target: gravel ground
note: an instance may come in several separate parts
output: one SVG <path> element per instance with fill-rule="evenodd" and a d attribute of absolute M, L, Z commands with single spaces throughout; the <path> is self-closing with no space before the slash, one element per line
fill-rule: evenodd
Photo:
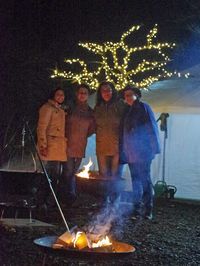
<path fill-rule="evenodd" d="M 154 216 L 153 220 L 131 220 L 128 215 L 121 217 L 123 219 L 117 219 L 112 225 L 110 233 L 116 240 L 124 242 L 134 246 L 137 250 L 130 254 L 126 254 L 123 256 L 116 255 L 111 257 L 107 256 L 75 257 L 69 257 L 68 253 L 52 252 L 47 254 L 45 265 L 127 265 L 186 265 L 200 265 L 200 205 L 193 202 L 184 202 L 163 199 L 155 201 Z M 16 227 L 14 228 L 0 225 L 0 265 L 10 266 L 15 265 L 23 266 L 24 265 L 42 265 L 44 254 L 40 247 L 36 246 L 33 242 L 34 239 L 50 235 L 60 235 L 66 231 L 59 213 L 57 209 L 53 209 L 48 212 L 48 217 L 45 217 L 37 211 L 33 213 L 34 217 L 47 222 L 53 223 L 56 227 Z M 98 208 L 92 205 L 95 203 L 95 199 L 88 196 L 82 195 L 71 208 L 63 207 L 63 211 L 70 228 L 76 225 L 80 227 L 84 226 L 95 214 L 99 212 Z M 125 208 L 124 204 L 121 208 Z"/>

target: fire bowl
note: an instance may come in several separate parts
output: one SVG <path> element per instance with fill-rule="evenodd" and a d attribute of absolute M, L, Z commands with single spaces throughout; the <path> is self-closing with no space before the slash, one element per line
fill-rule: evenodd
<path fill-rule="evenodd" d="M 76 182 L 77 190 L 80 192 L 84 193 L 88 193 L 94 196 L 106 196 L 112 193 L 119 193 L 124 190 L 125 184 L 125 179 L 121 178 L 115 178 L 102 176 L 96 171 L 91 171 L 89 174 L 89 178 L 84 178 L 77 175 L 76 176 Z"/>
<path fill-rule="evenodd" d="M 111 255 L 115 256 L 120 255 L 125 255 L 133 253 L 136 249 L 134 247 L 128 244 L 121 242 L 116 241 L 112 241 L 112 243 L 113 251 L 104 251 L 96 249 L 95 248 L 86 250 L 81 250 L 63 247 L 59 248 L 53 248 L 53 245 L 56 241 L 58 237 L 56 236 L 44 236 L 46 237 L 39 238 L 34 240 L 34 244 L 35 244 L 40 247 L 43 251 L 48 252 L 52 252 L 56 253 L 60 252 L 68 256 L 80 256 L 86 257 L 86 255 L 90 256 L 107 255 L 111 256 Z"/>

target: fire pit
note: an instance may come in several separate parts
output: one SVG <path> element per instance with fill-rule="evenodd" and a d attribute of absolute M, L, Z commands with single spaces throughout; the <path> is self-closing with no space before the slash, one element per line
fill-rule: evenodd
<path fill-rule="evenodd" d="M 68 255 L 75 255 L 79 256 L 105 254 L 113 255 L 120 254 L 126 254 L 131 253 L 135 251 L 134 247 L 125 243 L 120 242 L 111 240 L 108 235 L 112 226 L 113 221 L 115 221 L 119 215 L 115 205 L 109 204 L 106 208 L 101 210 L 90 222 L 81 229 L 77 228 L 77 225 L 70 230 L 64 218 L 67 229 L 65 233 L 58 237 L 54 236 L 50 236 L 44 237 L 34 240 L 34 243 L 45 250 L 54 251 L 61 251 Z M 122 190 L 122 180 L 110 177 L 104 177 L 100 176 L 98 172 L 94 171 L 88 171 L 92 163 L 90 160 L 89 164 L 84 167 L 85 169 L 76 175 L 78 187 L 83 189 L 84 193 L 88 187 L 90 193 L 100 191 L 107 195 L 109 191 L 112 194 L 117 193 Z"/>
<path fill-rule="evenodd" d="M 125 180 L 122 178 L 115 179 L 110 177 L 106 177 L 100 176 L 98 172 L 93 172 L 95 171 L 91 172 L 90 173 L 90 177 L 88 178 L 83 178 L 79 176 L 76 176 L 76 179 L 77 189 L 79 192 L 92 194 L 94 196 L 102 196 L 107 195 L 113 192 L 118 193 L 120 193 L 123 189 L 125 185 Z"/>
<path fill-rule="evenodd" d="M 70 256 L 81 256 L 85 258 L 89 256 L 107 255 L 112 256 L 129 254 L 135 251 L 134 247 L 128 244 L 111 240 L 108 236 L 114 221 L 119 217 L 119 213 L 117 209 L 118 204 L 108 204 L 104 210 L 104 208 L 92 218 L 90 222 L 81 229 L 75 227 L 70 230 L 67 225 L 67 232 L 58 237 L 54 236 L 47 236 L 34 240 L 34 243 L 45 251 L 45 255 L 47 251 L 54 252 L 61 252 Z M 78 173 L 76 175 L 77 186 L 79 190 L 97 195 L 108 195 L 109 192 L 111 196 L 114 196 L 121 191 L 124 183 L 124 179 L 118 179 L 110 177 L 101 177 L 97 171 L 88 171 L 91 164 L 91 161 L 85 168 L 85 170 Z M 43 265 L 45 264 L 46 254 L 43 260 Z"/>
<path fill-rule="evenodd" d="M 114 178 L 110 176 L 104 176 L 100 175 L 98 171 L 90 171 L 89 169 L 92 164 L 91 159 L 88 164 L 83 167 L 84 169 L 78 173 L 76 175 L 76 181 L 77 189 L 79 192 L 92 194 L 94 196 L 102 196 L 107 195 L 111 193 L 117 193 L 117 194 L 124 190 L 125 183 L 125 179 L 118 177 L 119 178 Z"/>
<path fill-rule="evenodd" d="M 112 256 L 120 255 L 124 255 L 132 253 L 136 250 L 135 249 L 134 247 L 128 244 L 121 242 L 116 241 L 112 241 L 112 250 L 103 248 L 104 249 L 96 248 L 85 248 L 87 249 L 70 248 L 65 246 L 61 246 L 61 245 L 56 248 L 54 246 L 58 238 L 57 236 L 47 236 L 45 237 L 39 238 L 34 240 L 34 244 L 35 244 L 40 247 L 43 251 L 60 252 L 69 256 L 71 255 L 74 256 L 79 256 L 92 255 L 92 256 L 105 254 L 103 255 L 114 255 Z"/>

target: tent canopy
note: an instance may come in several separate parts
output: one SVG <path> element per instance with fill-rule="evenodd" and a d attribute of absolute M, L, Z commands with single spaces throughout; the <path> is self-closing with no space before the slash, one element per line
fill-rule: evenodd
<path fill-rule="evenodd" d="M 149 103 L 155 112 L 158 113 L 168 112 L 169 113 L 180 113 L 184 114 L 195 113 L 200 113 L 200 79 L 192 77 L 187 79 L 185 78 L 180 78 L 161 81 L 157 82 L 150 87 L 150 91 L 143 91 L 143 100 Z"/>
<path fill-rule="evenodd" d="M 157 119 L 160 113 L 169 113 L 169 118 L 167 119 L 168 131 L 168 138 L 166 139 L 166 143 L 164 173 L 164 179 L 168 184 L 175 185 L 178 190 L 176 196 L 182 198 L 200 200 L 200 147 L 199 143 L 200 129 L 200 78 L 200 65 L 183 72 L 191 74 L 190 78 L 179 78 L 161 81 L 152 85 L 149 91 L 143 93 L 143 100 L 149 103 L 153 109 Z M 154 183 L 158 180 L 163 180 L 163 158 L 164 152 L 162 148 L 161 154 L 157 156 L 152 165 L 152 178 Z M 161 144 L 163 148 L 164 137 L 164 133 L 160 131 Z"/>

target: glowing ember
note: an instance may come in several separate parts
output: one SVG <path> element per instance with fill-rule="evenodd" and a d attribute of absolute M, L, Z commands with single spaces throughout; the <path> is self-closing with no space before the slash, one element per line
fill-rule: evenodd
<path fill-rule="evenodd" d="M 84 169 L 76 175 L 79 177 L 84 178 L 88 178 L 89 180 L 89 170 L 92 165 L 93 165 L 93 161 L 92 163 L 91 159 L 90 157 L 89 163 L 87 165 L 83 166 Z"/>

